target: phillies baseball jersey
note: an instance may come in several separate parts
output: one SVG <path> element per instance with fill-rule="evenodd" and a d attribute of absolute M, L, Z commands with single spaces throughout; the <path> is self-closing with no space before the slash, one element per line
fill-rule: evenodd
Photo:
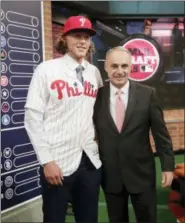
<path fill-rule="evenodd" d="M 62 57 L 43 62 L 37 67 L 32 78 L 29 89 L 25 109 L 25 126 L 38 158 L 41 164 L 47 163 L 53 160 L 57 163 L 62 170 L 64 176 L 70 175 L 77 170 L 81 159 L 83 149 L 96 168 L 101 167 L 101 162 L 99 158 L 98 148 L 97 144 L 94 140 L 95 135 L 93 122 L 92 118 L 93 114 L 93 109 L 97 94 L 98 88 L 103 85 L 100 73 L 96 67 L 85 60 L 80 64 L 84 67 L 83 76 L 83 86 L 76 76 L 76 68 L 80 65 L 67 54 Z"/>

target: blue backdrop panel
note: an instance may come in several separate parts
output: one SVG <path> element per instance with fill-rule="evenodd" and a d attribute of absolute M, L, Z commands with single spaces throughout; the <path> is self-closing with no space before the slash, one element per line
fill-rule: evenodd
<path fill-rule="evenodd" d="M 30 142 L 27 134 L 24 128 L 20 128 L 22 129 L 15 129 L 7 131 L 2 131 L 1 134 L 2 139 L 1 148 L 2 155 L 1 160 L 1 174 L 4 174 L 8 172 L 16 170 L 21 169 L 28 166 L 38 164 L 38 159 L 37 161 L 36 155 Z"/>
<path fill-rule="evenodd" d="M 36 196 L 40 195 L 40 188 L 39 167 L 38 165 L 36 166 L 30 167 L 20 170 L 18 170 L 14 172 L 10 172 L 2 175 L 1 178 L 1 209 L 2 211 L 11 207 L 17 205 L 30 199 Z"/>
<path fill-rule="evenodd" d="M 43 60 L 42 45 L 42 32 L 41 9 L 41 3 L 36 1 L 34 2 L 29 1 L 23 2 L 24 1 L 18 2 L 6 2 L 2 2 L 1 17 L 1 55 L 2 59 L 1 70 L 2 77 L 1 79 L 2 95 L 1 99 L 3 104 L 2 111 L 2 129 L 7 128 L 14 127 L 23 126 L 24 116 L 24 107 L 27 95 L 28 89 L 34 69 Z"/>
<path fill-rule="evenodd" d="M 1 104 L 1 136 L 2 141 L 1 146 L 1 202 L 2 206 L 1 211 L 6 211 L 10 208 L 14 207 L 39 195 L 40 195 L 39 168 L 39 163 L 24 127 L 24 108 L 29 86 L 35 67 L 43 61 L 42 32 L 42 24 L 41 1 L 24 1 L 3 1 L 1 5 L 1 72 Z"/>

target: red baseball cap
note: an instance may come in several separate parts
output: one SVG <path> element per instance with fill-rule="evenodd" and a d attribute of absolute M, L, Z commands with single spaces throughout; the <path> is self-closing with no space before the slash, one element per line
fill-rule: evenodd
<path fill-rule="evenodd" d="M 89 19 L 88 19 L 83 16 L 72 16 L 68 18 L 65 23 L 63 29 L 63 34 L 62 34 L 63 36 L 67 34 L 72 31 L 82 31 L 87 32 L 92 36 L 96 34 L 96 32 L 93 28 L 92 30 L 92 24 Z"/>

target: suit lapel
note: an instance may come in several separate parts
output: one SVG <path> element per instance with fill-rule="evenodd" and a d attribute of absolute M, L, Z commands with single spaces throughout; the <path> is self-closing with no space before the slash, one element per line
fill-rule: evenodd
<path fill-rule="evenodd" d="M 105 104 L 105 114 L 107 117 L 107 119 L 110 125 L 111 129 L 115 132 L 115 131 L 118 132 L 117 128 L 111 114 L 110 109 L 110 85 L 111 84 L 107 83 L 104 88 L 105 102 L 104 100 Z"/>
<path fill-rule="evenodd" d="M 135 83 L 130 81 L 129 95 L 127 108 L 126 110 L 124 122 L 122 130 L 124 133 L 124 130 L 129 122 L 130 119 L 132 114 L 137 100 L 136 97 L 136 89 L 137 87 Z"/>

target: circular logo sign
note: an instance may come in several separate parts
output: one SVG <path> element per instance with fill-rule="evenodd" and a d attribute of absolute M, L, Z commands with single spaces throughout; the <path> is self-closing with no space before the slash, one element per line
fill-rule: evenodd
<path fill-rule="evenodd" d="M 2 124 L 6 126 L 10 124 L 10 116 L 6 114 L 2 116 Z"/>
<path fill-rule="evenodd" d="M 1 86 L 5 87 L 6 86 L 8 85 L 8 78 L 7 77 L 3 75 L 2 77 L 1 75 Z"/>
<path fill-rule="evenodd" d="M 7 65 L 3 62 L 1 62 L 1 73 L 6 73 L 7 71 Z"/>
<path fill-rule="evenodd" d="M 5 179 L 5 186 L 8 187 L 12 186 L 13 182 L 13 178 L 11 176 L 7 176 Z"/>
<path fill-rule="evenodd" d="M 9 91 L 6 89 L 2 89 L 1 91 L 1 95 L 2 99 L 6 100 L 9 96 Z"/>
<path fill-rule="evenodd" d="M 1 49 L 1 60 L 5 60 L 7 58 L 7 54 L 5 50 L 3 49 Z"/>
<path fill-rule="evenodd" d="M 10 104 L 7 102 L 3 102 L 1 106 L 2 108 L 1 109 L 3 113 L 7 113 L 10 109 Z"/>
<path fill-rule="evenodd" d="M 145 81 L 149 79 L 157 72 L 160 62 L 160 58 L 159 53 L 156 47 L 148 40 L 140 38 L 133 38 L 135 39 L 131 39 L 123 44 L 123 47 L 127 49 L 131 53 L 132 57 L 132 70 L 129 77 L 131 80 L 138 81 Z"/>
<path fill-rule="evenodd" d="M 4 167 L 5 170 L 10 170 L 12 167 L 12 161 L 10 159 L 6 159 L 8 160 L 5 160 Z"/>
<path fill-rule="evenodd" d="M 5 27 L 4 23 L 1 23 L 1 33 L 2 35 L 5 31 Z"/>
<path fill-rule="evenodd" d="M 1 8 L 1 20 L 3 20 L 5 16 L 5 14 L 3 10 Z"/>
<path fill-rule="evenodd" d="M 6 190 L 5 193 L 5 198 L 9 200 L 10 199 L 12 198 L 14 193 L 13 191 L 14 190 L 10 188 Z"/>
<path fill-rule="evenodd" d="M 4 157 L 6 158 L 10 158 L 11 154 L 12 156 L 12 151 L 10 147 L 6 147 L 3 152 Z"/>
<path fill-rule="evenodd" d="M 1 47 L 4 47 L 6 44 L 6 40 L 4 36 L 1 36 Z"/>

